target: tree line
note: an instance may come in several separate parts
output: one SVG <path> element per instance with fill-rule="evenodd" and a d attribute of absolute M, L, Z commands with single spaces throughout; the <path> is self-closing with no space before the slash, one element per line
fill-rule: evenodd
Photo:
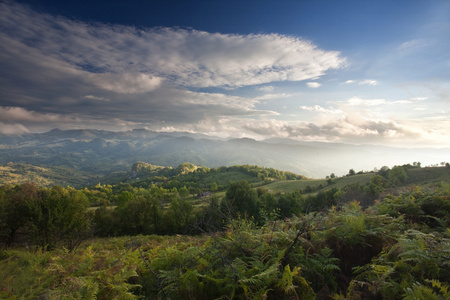
<path fill-rule="evenodd" d="M 370 206 L 387 187 L 400 185 L 406 182 L 408 168 L 413 166 L 382 167 L 365 186 L 357 183 L 340 188 L 334 187 L 331 180 L 328 186 L 317 191 L 311 187 L 289 193 L 273 193 L 262 186 L 255 188 L 246 180 L 229 183 L 224 197 L 211 196 L 194 205 L 193 198 L 199 190 L 184 186 L 165 189 L 163 184 L 152 184 L 146 188 L 129 184 L 111 185 L 98 185 L 90 188 L 78 189 L 56 186 L 48 188 L 29 183 L 14 186 L 8 185 L 0 187 L 0 242 L 6 246 L 10 246 L 16 242 L 24 243 L 48 250 L 62 245 L 70 250 L 75 248 L 84 238 L 96 236 L 103 237 L 144 234 L 170 235 L 175 234 L 198 234 L 204 232 L 213 232 L 222 230 L 228 221 L 237 218 L 248 218 L 260 226 L 271 220 L 281 220 L 296 215 L 319 211 L 356 200 L 364 207 Z M 268 169 L 249 166 L 238 166 L 229 168 L 245 169 L 250 173 Z M 217 191 L 217 184 L 213 183 L 208 190 Z"/>

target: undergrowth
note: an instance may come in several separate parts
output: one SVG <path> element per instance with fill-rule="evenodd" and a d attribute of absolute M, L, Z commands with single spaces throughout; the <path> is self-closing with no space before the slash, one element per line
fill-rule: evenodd
<path fill-rule="evenodd" d="M 450 264 L 449 186 L 444 184 L 434 189 L 415 188 L 397 196 L 389 195 L 365 210 L 356 202 L 322 211 L 293 217 L 289 219 L 273 221 L 269 220 L 262 226 L 250 218 L 240 217 L 230 220 L 223 231 L 194 236 L 159 236 L 155 235 L 97 239 L 86 241 L 74 251 L 59 249 L 45 252 L 22 249 L 11 249 L 0 252 L 0 299 L 316 299 L 449 299 Z"/>

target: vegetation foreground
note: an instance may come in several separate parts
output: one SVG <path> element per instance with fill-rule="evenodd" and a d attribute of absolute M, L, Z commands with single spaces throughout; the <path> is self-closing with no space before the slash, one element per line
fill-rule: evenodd
<path fill-rule="evenodd" d="M 413 177 L 430 171 L 416 172 L 421 167 L 403 166 L 381 170 L 368 176 L 364 173 L 364 184 L 354 183 L 343 186 L 336 184 L 331 177 L 323 183 L 283 193 L 269 191 L 268 186 L 278 184 L 260 176 L 268 185 L 255 188 L 246 181 L 230 182 L 220 198 L 220 184 L 211 185 L 214 194 L 196 205 L 188 187 L 166 189 L 154 183 L 144 187 L 142 180 L 135 185 L 107 186 L 80 190 L 58 187 L 40 188 L 32 184 L 0 187 L 0 232 L 5 250 L 0 251 L 0 299 L 389 299 L 450 299 L 450 182 L 407 185 Z M 449 166 L 435 169 L 447 173 Z M 181 177 L 177 177 L 177 183 L 186 184 Z M 348 177 L 356 175 L 351 170 Z M 101 205 L 93 210 L 92 205 Z"/>

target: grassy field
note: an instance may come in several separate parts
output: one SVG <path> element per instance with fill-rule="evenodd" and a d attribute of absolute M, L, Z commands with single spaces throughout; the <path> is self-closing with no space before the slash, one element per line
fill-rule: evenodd
<path fill-rule="evenodd" d="M 304 189 L 308 186 L 315 188 L 322 185 L 324 189 L 330 188 L 332 187 L 341 188 L 347 185 L 358 183 L 363 184 L 367 183 L 374 174 L 371 173 L 367 174 L 360 174 L 352 176 L 337 178 L 333 179 L 331 184 L 328 183 L 328 179 L 297 180 L 283 181 L 277 181 L 264 186 L 264 188 L 268 189 L 274 192 L 287 192 L 285 193 L 293 192 L 300 189 Z"/>
<path fill-rule="evenodd" d="M 236 171 L 228 171 L 224 172 L 217 172 L 219 173 L 214 172 L 208 173 L 201 178 L 201 185 L 206 188 L 210 187 L 213 182 L 220 186 L 224 186 L 229 184 L 231 182 L 238 182 L 244 180 L 248 181 L 250 183 L 256 182 L 257 178 L 253 176 Z M 189 174 L 184 176 L 184 180 L 190 181 L 191 174 Z"/>
<path fill-rule="evenodd" d="M 408 178 L 406 184 L 417 184 L 421 185 L 434 184 L 442 182 L 450 182 L 450 168 L 446 167 L 427 167 L 423 168 L 414 168 L 407 171 Z"/>

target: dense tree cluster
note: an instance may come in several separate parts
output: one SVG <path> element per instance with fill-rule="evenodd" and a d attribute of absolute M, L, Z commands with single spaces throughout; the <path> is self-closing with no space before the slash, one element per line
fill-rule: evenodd
<path fill-rule="evenodd" d="M 0 192 L 0 232 L 5 239 L 5 244 L 8 246 L 18 239 L 37 245 L 44 250 L 50 250 L 54 248 L 59 244 L 62 244 L 70 250 L 73 250 L 81 241 L 87 237 L 88 230 L 90 226 L 90 219 L 87 209 L 89 205 L 89 201 L 85 194 L 81 191 L 70 188 L 67 189 L 57 186 L 50 188 L 39 188 L 33 184 L 22 184 L 22 185 L 9 188 L 2 188 Z"/>

